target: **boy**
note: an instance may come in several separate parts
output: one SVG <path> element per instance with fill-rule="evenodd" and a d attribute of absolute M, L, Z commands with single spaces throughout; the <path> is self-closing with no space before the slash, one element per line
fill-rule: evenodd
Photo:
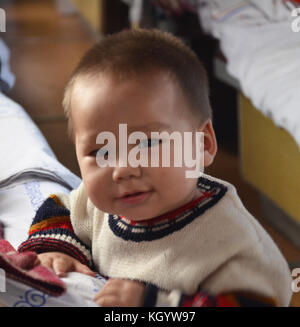
<path fill-rule="evenodd" d="M 202 160 L 205 168 L 212 163 L 217 150 L 216 139 L 212 125 L 206 74 L 196 55 L 179 40 L 171 35 L 154 30 L 131 30 L 107 37 L 93 47 L 82 59 L 72 76 L 66 88 L 63 107 L 69 120 L 69 132 L 74 141 L 83 183 L 68 196 L 62 194 L 50 196 L 37 212 L 29 232 L 29 239 L 21 244 L 19 251 L 33 250 L 37 252 L 42 264 L 51 268 L 61 275 L 69 271 L 78 271 L 92 275 L 93 264 L 100 274 L 110 279 L 95 298 L 95 302 L 102 306 L 224 306 L 247 305 L 288 305 L 291 297 L 291 281 L 288 266 L 275 244 L 255 219 L 246 211 L 231 184 L 206 175 L 199 178 L 186 178 L 187 165 L 176 166 L 174 156 L 175 149 L 171 149 L 170 167 L 153 167 L 128 165 L 126 155 L 116 150 L 117 164 L 98 167 L 100 160 L 109 162 L 113 149 L 99 145 L 98 134 L 105 131 L 117 136 L 120 124 L 127 124 L 128 131 L 144 133 L 147 137 L 144 155 L 154 149 L 162 153 L 162 140 L 154 140 L 151 133 L 160 131 L 176 132 L 183 136 L 187 132 L 201 132 L 203 136 Z M 192 146 L 194 153 L 201 150 L 193 137 Z"/>

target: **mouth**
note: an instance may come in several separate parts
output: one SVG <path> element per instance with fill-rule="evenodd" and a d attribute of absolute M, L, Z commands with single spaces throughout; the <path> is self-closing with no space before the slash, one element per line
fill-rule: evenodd
<path fill-rule="evenodd" d="M 124 203 L 131 204 L 133 204 L 141 202 L 145 200 L 152 192 L 153 191 L 133 191 L 135 192 L 125 193 L 123 196 L 119 197 L 119 200 Z"/>

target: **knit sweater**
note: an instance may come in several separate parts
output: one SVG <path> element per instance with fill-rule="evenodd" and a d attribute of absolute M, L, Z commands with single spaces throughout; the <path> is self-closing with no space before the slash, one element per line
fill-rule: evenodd
<path fill-rule="evenodd" d="M 200 306 L 271 305 L 288 306 L 291 296 L 291 278 L 287 263 L 271 238 L 254 217 L 245 209 L 238 196 L 234 187 L 230 183 L 205 175 L 198 180 L 198 187 L 201 192 L 201 197 L 167 214 L 146 221 L 132 221 L 125 217 L 102 212 L 96 208 L 88 198 L 83 183 L 68 196 L 64 194 L 51 195 L 37 212 L 30 229 L 28 239 L 20 245 L 19 251 L 29 250 L 38 252 L 55 251 L 62 251 L 90 266 L 94 265 L 101 275 L 110 278 L 123 278 L 143 281 L 146 286 L 145 305 L 186 306 Z"/>

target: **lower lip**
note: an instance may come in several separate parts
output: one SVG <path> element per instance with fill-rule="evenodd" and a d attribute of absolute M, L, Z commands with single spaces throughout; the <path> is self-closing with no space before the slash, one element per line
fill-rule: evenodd
<path fill-rule="evenodd" d="M 133 195 L 125 197 L 119 198 L 120 201 L 127 204 L 134 204 L 142 202 L 151 194 L 151 191 L 147 192 L 145 192 L 137 194 L 138 195 Z"/>

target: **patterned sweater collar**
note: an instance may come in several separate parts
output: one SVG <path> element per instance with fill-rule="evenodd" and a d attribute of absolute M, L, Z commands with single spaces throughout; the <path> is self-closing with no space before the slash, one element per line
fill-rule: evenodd
<path fill-rule="evenodd" d="M 181 229 L 198 217 L 199 217 L 207 210 L 218 202 L 225 194 L 227 190 L 227 187 L 217 182 L 208 179 L 204 177 L 199 177 L 197 185 L 202 194 L 201 196 L 185 205 L 172 211 L 149 220 L 139 221 L 134 221 L 122 216 L 109 214 L 108 219 L 109 225 L 113 233 L 117 236 L 125 240 L 128 240 L 136 242 L 147 241 L 152 241 L 166 236 Z"/>

